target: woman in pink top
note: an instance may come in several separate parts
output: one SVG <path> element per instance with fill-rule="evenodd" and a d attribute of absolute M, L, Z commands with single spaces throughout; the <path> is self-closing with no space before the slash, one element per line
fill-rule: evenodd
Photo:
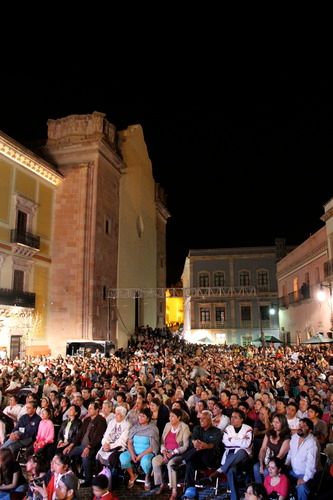
<path fill-rule="evenodd" d="M 177 455 L 180 455 L 186 451 L 189 446 L 190 430 L 187 424 L 181 421 L 182 415 L 182 410 L 178 409 L 174 409 L 170 411 L 169 417 L 169 421 L 165 426 L 162 436 L 161 454 L 154 457 L 152 461 L 155 485 L 160 487 L 157 494 L 161 494 L 166 487 L 162 479 L 162 465 L 166 464 L 167 466 L 169 481 L 172 491 L 170 499 L 172 500 L 176 500 L 177 496 L 177 472 L 172 467 L 176 460 Z"/>
<path fill-rule="evenodd" d="M 268 466 L 268 476 L 265 477 L 264 484 L 266 490 L 269 496 L 274 492 L 278 495 L 278 500 L 287 500 L 289 493 L 289 482 L 287 476 L 281 472 L 281 470 L 283 463 L 280 459 L 275 457 L 270 460 Z"/>
<path fill-rule="evenodd" d="M 44 453 L 46 445 L 50 444 L 54 442 L 54 423 L 50 420 L 50 416 L 51 412 L 49 408 L 44 408 L 41 413 L 41 420 L 39 424 L 37 433 L 36 440 L 33 445 L 35 453 Z"/>

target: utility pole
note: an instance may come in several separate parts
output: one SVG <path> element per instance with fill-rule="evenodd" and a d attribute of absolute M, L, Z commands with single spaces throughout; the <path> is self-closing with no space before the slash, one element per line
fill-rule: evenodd
<path fill-rule="evenodd" d="M 266 356 L 266 341 L 262 325 L 262 316 L 260 304 L 258 304 L 259 320 L 259 326 L 260 330 L 261 340 L 263 351 L 262 351 L 265 358 Z"/>

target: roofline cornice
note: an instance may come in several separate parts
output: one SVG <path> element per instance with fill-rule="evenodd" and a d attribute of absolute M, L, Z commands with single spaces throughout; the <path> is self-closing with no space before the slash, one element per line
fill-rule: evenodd
<path fill-rule="evenodd" d="M 0 154 L 2 154 L 11 160 L 32 172 L 57 187 L 62 181 L 63 177 L 60 173 L 56 172 L 54 168 L 44 160 L 43 160 L 30 151 L 1 132 L 0 135 Z"/>

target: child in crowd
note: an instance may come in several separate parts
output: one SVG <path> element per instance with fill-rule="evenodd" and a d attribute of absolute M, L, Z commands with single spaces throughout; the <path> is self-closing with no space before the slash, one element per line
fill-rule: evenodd
<path fill-rule="evenodd" d="M 108 490 L 108 485 L 109 481 L 107 477 L 103 474 L 100 474 L 93 478 L 92 483 L 92 487 L 93 493 L 94 495 L 93 500 L 119 500 L 117 499 L 119 498 L 112 494 L 113 493 Z"/>

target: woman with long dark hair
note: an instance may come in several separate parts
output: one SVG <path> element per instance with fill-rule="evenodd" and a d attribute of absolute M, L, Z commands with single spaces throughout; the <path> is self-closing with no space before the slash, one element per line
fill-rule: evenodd
<path fill-rule="evenodd" d="M 287 500 L 289 497 L 289 481 L 287 476 L 283 472 L 283 461 L 276 457 L 274 457 L 269 461 L 268 468 L 268 474 L 265 478 L 264 483 L 265 488 L 269 496 L 272 496 L 273 494 L 277 495 L 278 500 Z"/>
<path fill-rule="evenodd" d="M 253 468 L 255 481 L 259 483 L 263 481 L 262 476 L 266 476 L 268 473 L 267 467 L 271 458 L 276 457 L 282 459 L 286 456 L 289 450 L 290 442 L 290 431 L 287 420 L 285 415 L 279 414 L 274 414 L 272 421 L 272 426 L 266 434 L 259 452 L 259 462 L 256 463 Z"/>
<path fill-rule="evenodd" d="M 17 461 L 15 460 L 11 450 L 8 448 L 2 448 L 0 451 L 0 500 L 10 500 L 12 492 L 24 492 L 27 487 L 27 485 L 21 470 L 21 468 Z"/>

